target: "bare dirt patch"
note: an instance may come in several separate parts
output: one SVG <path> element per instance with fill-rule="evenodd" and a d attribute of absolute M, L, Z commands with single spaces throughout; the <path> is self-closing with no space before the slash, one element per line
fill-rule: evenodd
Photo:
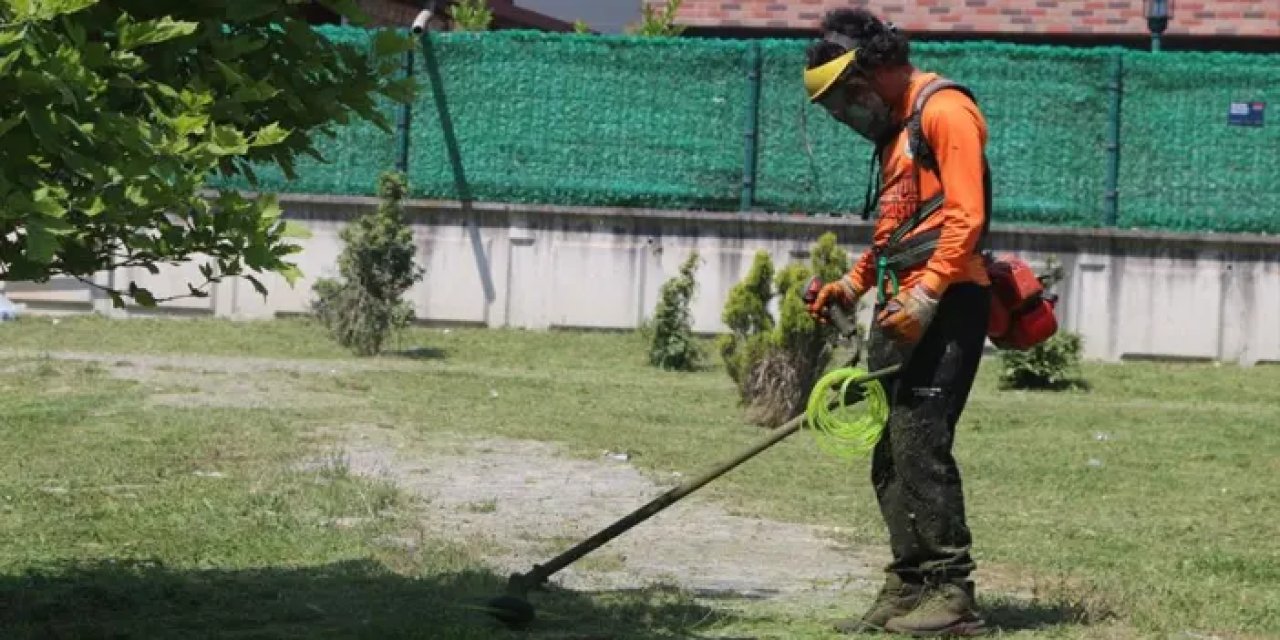
<path fill-rule="evenodd" d="M 534 441 L 495 439 L 450 442 L 424 453 L 396 447 L 368 433 L 363 439 L 347 442 L 345 452 L 351 472 L 394 482 L 426 502 L 421 524 L 431 534 L 479 545 L 489 550 L 491 568 L 502 574 L 527 570 L 534 564 L 545 561 L 669 489 L 678 479 L 659 485 L 625 461 L 573 459 L 562 454 L 555 445 Z M 838 597 L 853 591 L 863 595 L 879 586 L 882 558 L 840 544 L 825 530 L 815 527 L 731 515 L 719 506 L 694 494 L 620 536 L 552 578 L 554 584 L 577 590 L 629 589 L 657 585 L 676 586 L 699 594 L 755 598 Z"/>
<path fill-rule="evenodd" d="M 384 362 L 373 366 L 345 362 L 188 356 L 126 355 L 75 352 L 27 353 L 11 352 L 5 355 L 84 363 L 100 367 L 113 377 L 137 382 L 150 391 L 147 402 L 154 405 L 184 407 L 273 408 L 313 408 L 319 406 L 351 405 L 352 397 L 337 393 L 324 393 L 301 385 L 302 376 L 335 375 L 352 371 L 388 368 Z"/>

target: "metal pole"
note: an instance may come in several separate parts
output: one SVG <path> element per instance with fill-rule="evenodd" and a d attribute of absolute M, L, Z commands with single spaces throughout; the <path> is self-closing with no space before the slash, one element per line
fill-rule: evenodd
<path fill-rule="evenodd" d="M 396 166 L 398 171 L 407 177 L 409 157 L 409 139 L 411 116 L 411 101 L 407 101 L 401 106 L 398 127 L 398 152 Z M 405 52 L 404 68 L 405 78 L 413 78 L 413 50 L 411 49 Z"/>
<path fill-rule="evenodd" d="M 740 210 L 744 212 L 751 210 L 754 205 L 757 171 L 759 110 L 762 76 L 761 70 L 762 62 L 759 43 L 752 43 L 747 52 L 747 66 L 748 94 L 746 114 L 743 177 Z"/>
<path fill-rule="evenodd" d="M 1161 51 L 1161 33 L 1157 32 L 1152 32 L 1151 51 L 1157 53 Z"/>
<path fill-rule="evenodd" d="M 1113 55 L 1108 91 L 1110 95 L 1109 124 L 1106 146 L 1107 166 L 1105 196 L 1105 226 L 1116 226 L 1118 218 L 1118 189 L 1120 162 L 1121 108 L 1123 92 L 1123 57 L 1119 54 Z"/>

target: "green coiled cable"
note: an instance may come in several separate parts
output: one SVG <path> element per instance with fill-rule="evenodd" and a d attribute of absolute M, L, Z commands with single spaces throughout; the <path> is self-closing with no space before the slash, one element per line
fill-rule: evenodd
<path fill-rule="evenodd" d="M 883 386 L 877 379 L 868 379 L 868 372 L 858 367 L 846 367 L 833 370 L 822 377 L 811 392 L 806 409 L 806 422 L 821 449 L 834 456 L 847 459 L 864 457 L 872 451 L 881 437 L 889 415 L 889 402 Z M 862 392 L 851 399 L 850 388 L 856 384 Z"/>

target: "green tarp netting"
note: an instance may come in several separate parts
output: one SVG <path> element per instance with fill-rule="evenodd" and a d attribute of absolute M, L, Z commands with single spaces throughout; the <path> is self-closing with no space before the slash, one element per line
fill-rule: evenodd
<path fill-rule="evenodd" d="M 527 32 L 433 34 L 414 61 L 420 90 L 411 110 L 409 173 L 412 192 L 419 197 L 525 203 L 737 210 L 743 194 L 752 60 L 757 51 L 761 61 L 753 209 L 783 213 L 856 214 L 862 206 L 871 148 L 804 100 L 800 79 L 805 42 L 790 40 L 716 40 L 586 36 Z M 989 119 L 996 222 L 1100 227 L 1105 222 L 1109 134 L 1117 57 L 1122 63 L 1118 226 L 1182 230 L 1252 232 L 1280 232 L 1280 128 L 1227 126 L 1230 103 L 1267 100 L 1280 84 L 1280 57 L 1233 54 L 1146 53 L 982 43 L 914 43 L 916 64 L 971 86 Z M 270 167 L 258 171 L 265 189 L 306 193 L 373 194 L 379 172 L 394 169 L 398 151 L 397 136 L 357 119 L 318 143 L 329 163 L 299 162 L 299 179 L 290 183 Z M 327 28 L 335 39 L 367 44 L 367 31 Z M 385 104 L 391 123 L 399 108 Z M 246 187 L 240 179 L 218 185 Z"/>

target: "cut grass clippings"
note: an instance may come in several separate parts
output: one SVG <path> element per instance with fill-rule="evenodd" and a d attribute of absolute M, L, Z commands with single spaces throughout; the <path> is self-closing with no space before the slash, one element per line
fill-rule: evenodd
<path fill-rule="evenodd" d="M 215 632 L 220 637 L 507 637 L 466 604 L 500 588 L 503 579 L 479 569 L 484 547 L 422 538 L 408 548 L 385 541 L 413 536 L 413 500 L 392 487 L 331 470 L 298 467 L 326 450 L 316 430 L 343 424 L 382 424 L 422 446 L 443 435 L 501 436 L 555 441 L 584 456 L 627 450 L 634 465 L 660 476 L 695 473 L 738 452 L 762 434 L 745 422 L 724 372 L 666 373 L 644 366 L 644 344 L 632 335 L 414 328 L 399 340 L 399 354 L 362 362 L 362 370 L 339 370 L 340 362 L 356 362 L 305 321 L 239 323 L 205 320 L 28 319 L 0 325 L 0 348 L 24 354 L 0 373 L 0 500 L 0 637 L 190 637 Z M 993 366 L 985 366 L 956 441 L 979 568 L 979 594 L 993 620 L 1017 638 L 1197 637 L 1256 638 L 1280 636 L 1280 555 L 1272 542 L 1280 510 L 1280 405 L 1273 401 L 1280 369 L 1143 363 L 1084 367 L 1093 390 L 1050 393 L 999 392 Z M 781 608 L 766 602 L 702 604 L 678 592 L 653 590 L 634 594 L 548 594 L 537 601 L 549 616 L 533 637 L 675 637 L 728 635 L 780 638 L 829 638 L 829 619 L 855 610 Z M 736 513 L 839 527 L 850 542 L 883 546 L 885 540 L 865 461 L 831 460 L 802 433 L 701 490 Z M 146 403 L 151 388 L 112 377 L 101 363 L 38 358 L 43 351 L 335 360 L 333 374 L 302 373 L 292 383 L 300 391 L 334 394 L 350 401 L 313 409 L 183 408 Z M 1036 591 L 1035 603 L 999 593 Z"/>

